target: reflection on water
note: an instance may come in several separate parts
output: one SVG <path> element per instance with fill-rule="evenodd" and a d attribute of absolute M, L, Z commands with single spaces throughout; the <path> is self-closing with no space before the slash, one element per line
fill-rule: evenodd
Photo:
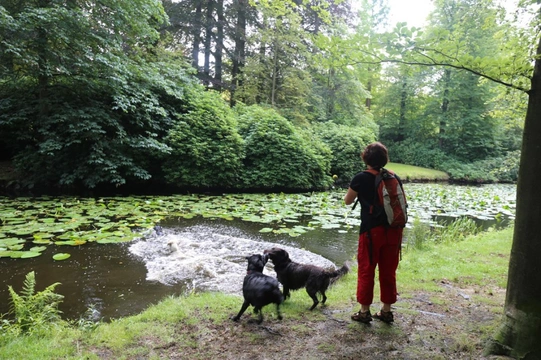
<path fill-rule="evenodd" d="M 28 259 L 14 259 L 4 258 L 0 259 L 0 266 L 1 270 L 0 279 L 0 313 L 5 314 L 9 309 L 9 300 L 8 285 L 12 286 L 17 293 L 21 291 L 26 274 L 31 271 L 36 271 L 36 290 L 40 291 L 57 281 L 61 283 L 55 291 L 65 296 L 60 308 L 66 318 L 80 318 L 90 307 L 94 308 L 93 317 L 108 319 L 115 318 L 139 312 L 145 309 L 149 304 L 157 302 L 169 294 L 180 294 L 183 289 L 179 286 L 168 286 L 155 282 L 150 282 L 146 280 L 147 271 L 143 262 L 128 251 L 128 244 L 110 244 L 106 245 L 88 244 L 84 246 L 70 248 L 65 251 L 72 254 L 68 261 L 52 261 L 52 255 L 58 250 L 51 246 L 42 256 Z"/>

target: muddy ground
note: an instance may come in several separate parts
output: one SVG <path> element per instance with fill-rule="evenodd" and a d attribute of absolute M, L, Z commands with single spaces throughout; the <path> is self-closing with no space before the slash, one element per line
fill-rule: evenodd
<path fill-rule="evenodd" d="M 395 324 L 388 325 L 375 319 L 370 325 L 353 322 L 349 316 L 359 308 L 352 302 L 351 307 L 337 308 L 330 297 L 327 306 L 317 308 L 311 312 L 307 310 L 295 318 L 277 319 L 272 305 L 264 308 L 265 319 L 261 325 L 254 323 L 255 315 L 248 310 L 238 323 L 231 321 L 213 321 L 203 320 L 176 326 L 174 339 L 144 338 L 137 346 L 153 349 L 142 358 L 177 359 L 383 359 L 476 359 L 505 359 L 497 356 L 484 356 L 483 351 L 487 342 L 496 330 L 503 311 L 504 291 L 495 292 L 491 289 L 461 289 L 446 281 L 439 283 L 441 293 L 417 293 L 407 299 L 400 299 L 394 308 Z M 113 356 L 102 351 L 96 350 L 100 358 L 109 358 Z M 301 289 L 293 296 L 307 296 Z M 295 301 L 293 297 L 286 301 Z M 236 315 L 232 312 L 226 316 Z"/>

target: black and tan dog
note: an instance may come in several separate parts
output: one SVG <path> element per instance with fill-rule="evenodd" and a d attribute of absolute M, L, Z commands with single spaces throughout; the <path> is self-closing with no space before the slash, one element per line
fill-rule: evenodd
<path fill-rule="evenodd" d="M 262 307 L 275 302 L 278 319 L 283 319 L 280 310 L 280 305 L 284 299 L 282 292 L 280 290 L 278 281 L 274 278 L 266 275 L 262 273 L 265 265 L 269 259 L 266 255 L 255 254 L 247 257 L 248 263 L 247 273 L 243 282 L 243 291 L 244 301 L 239 313 L 231 320 L 238 321 L 250 304 L 254 307 L 254 313 L 259 314 L 257 322 L 259 325 L 263 320 Z"/>
<path fill-rule="evenodd" d="M 274 248 L 263 251 L 273 262 L 278 281 L 283 285 L 283 294 L 286 299 L 290 296 L 290 290 L 296 290 L 305 287 L 308 294 L 313 299 L 313 304 L 310 309 L 311 311 L 318 305 L 319 301 L 317 297 L 318 291 L 322 296 L 321 304 L 325 304 L 327 298 L 325 292 L 328 288 L 331 282 L 335 281 L 349 271 L 349 267 L 346 262 L 339 270 L 330 271 L 315 265 L 295 263 L 291 260 L 288 253 L 284 249 L 278 248 Z"/>

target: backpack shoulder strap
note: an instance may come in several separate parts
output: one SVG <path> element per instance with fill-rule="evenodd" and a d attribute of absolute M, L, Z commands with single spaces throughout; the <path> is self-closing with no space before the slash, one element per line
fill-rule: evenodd
<path fill-rule="evenodd" d="M 363 171 L 369 173 L 370 173 L 376 176 L 380 173 L 378 170 L 370 169 L 366 170 Z"/>

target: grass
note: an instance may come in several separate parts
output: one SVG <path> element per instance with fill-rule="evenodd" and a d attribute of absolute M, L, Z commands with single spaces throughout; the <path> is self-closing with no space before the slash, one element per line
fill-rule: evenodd
<path fill-rule="evenodd" d="M 389 162 L 386 166 L 387 170 L 391 170 L 399 175 L 402 180 L 409 181 L 446 181 L 450 179 L 447 173 L 441 171 L 419 167 L 410 165 L 407 165 L 396 163 Z"/>
<path fill-rule="evenodd" d="M 438 286 L 437 281 L 447 280 L 462 286 L 490 286 L 505 288 L 507 280 L 507 270 L 512 233 L 512 229 L 507 229 L 500 231 L 488 231 L 469 237 L 462 241 L 448 242 L 437 244 L 426 244 L 421 250 L 405 250 L 397 273 L 398 281 L 405 288 L 405 292 L 412 292 L 429 289 L 436 290 Z"/>
<path fill-rule="evenodd" d="M 289 358 L 314 359 L 340 351 L 344 357 L 362 348 L 380 352 L 381 358 L 398 359 L 405 349 L 419 358 L 448 358 L 446 352 L 464 354 L 454 358 L 478 358 L 479 349 L 485 338 L 491 335 L 496 327 L 496 321 L 473 321 L 466 312 L 483 306 L 496 318 L 501 314 L 512 235 L 512 229 L 490 231 L 467 237 L 463 241 L 437 243 L 425 242 L 421 248 L 405 248 L 397 273 L 400 299 L 395 307 L 400 317 L 393 327 L 376 325 L 364 327 L 349 320 L 350 313 L 357 310 L 358 305 L 355 299 L 356 267 L 328 291 L 328 310 L 308 311 L 312 300 L 302 291 L 296 291 L 282 306 L 283 321 L 276 320 L 274 305 L 263 308 L 265 321 L 262 326 L 250 325 L 247 320 L 255 318 L 250 308 L 237 324 L 229 319 L 239 311 L 242 301 L 239 297 L 218 293 L 191 294 L 183 297 L 168 297 L 140 314 L 89 327 L 79 327 L 65 323 L 55 326 L 46 334 L 11 337 L 8 332 L 0 332 L 0 359 L 134 359 L 184 358 L 205 359 L 218 357 L 226 359 L 251 357 L 243 351 L 268 351 L 273 343 L 277 348 L 292 349 Z M 421 317 L 419 309 L 455 315 L 440 317 Z M 276 336 L 274 328 L 288 335 Z M 379 298 L 376 285 L 375 299 Z M 273 353 L 267 353 L 268 358 L 273 358 Z M 441 326 L 442 318 L 448 323 Z M 433 330 L 433 326 L 440 326 L 439 330 Z"/>

